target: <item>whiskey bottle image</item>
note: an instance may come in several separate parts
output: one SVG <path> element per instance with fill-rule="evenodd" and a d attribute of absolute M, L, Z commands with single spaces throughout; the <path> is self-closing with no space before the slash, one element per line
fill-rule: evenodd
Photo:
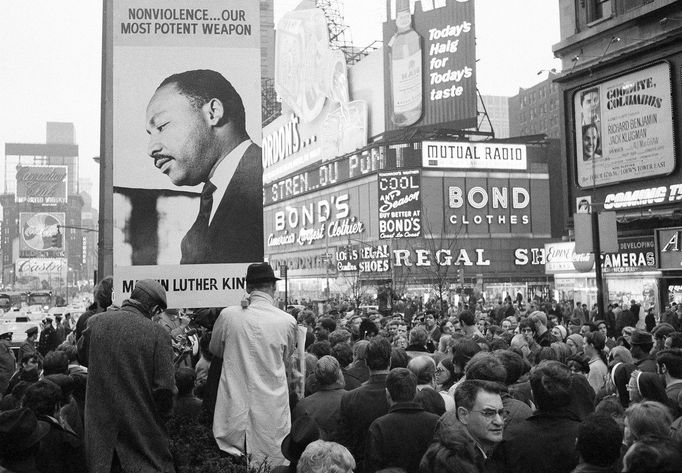
<path fill-rule="evenodd" d="M 422 114 L 423 106 L 422 55 L 421 37 L 412 27 L 412 19 L 409 6 L 409 0 L 397 0 L 396 26 L 397 30 L 388 43 L 389 55 L 391 102 L 391 122 L 398 127 L 403 127 L 411 125 L 418 121 Z"/>

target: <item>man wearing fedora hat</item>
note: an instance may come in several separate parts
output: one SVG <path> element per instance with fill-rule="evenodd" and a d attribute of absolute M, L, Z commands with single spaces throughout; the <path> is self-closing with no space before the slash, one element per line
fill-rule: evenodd
<path fill-rule="evenodd" d="M 82 335 L 82 344 L 79 350 L 79 362 L 89 368 L 85 404 L 85 445 L 89 472 L 132 471 L 143 473 L 161 472 L 170 473 L 175 471 L 165 421 L 172 409 L 176 390 L 170 333 L 150 319 L 167 308 L 165 289 L 157 280 L 147 279 L 137 281 L 129 299 L 124 301 L 121 307 L 91 316 Z"/>
<path fill-rule="evenodd" d="M 654 343 L 651 333 L 638 329 L 637 329 L 632 332 L 630 339 L 631 353 L 638 370 L 656 373 L 657 371 L 657 365 L 654 359 L 651 359 L 650 352 L 653 347 Z"/>
<path fill-rule="evenodd" d="M 43 422 L 38 421 L 32 410 L 28 408 L 19 408 L 0 413 L 0 472 L 38 472 L 36 464 L 36 458 L 38 451 L 38 444 L 50 431 L 49 425 Z"/>
<path fill-rule="evenodd" d="M 287 464 L 279 447 L 291 428 L 287 375 L 287 365 L 296 345 L 297 321 L 289 314 L 275 307 L 274 299 L 277 279 L 269 263 L 255 263 L 248 266 L 246 280 L 248 297 L 241 305 L 224 308 L 215 323 L 209 347 L 212 354 L 223 359 L 223 363 L 217 395 L 213 421 L 213 433 L 220 449 L 239 459 L 249 454 L 256 463 L 265 459 L 273 466 Z"/>

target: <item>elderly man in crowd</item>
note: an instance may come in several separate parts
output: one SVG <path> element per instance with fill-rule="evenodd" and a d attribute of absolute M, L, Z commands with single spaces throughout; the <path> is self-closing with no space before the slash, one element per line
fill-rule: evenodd
<path fill-rule="evenodd" d="M 497 383 L 478 380 L 466 380 L 459 384 L 455 390 L 456 420 L 443 425 L 442 418 L 436 429 L 434 439 L 421 460 L 420 471 L 431 472 L 452 471 L 452 465 L 457 465 L 462 469 L 456 471 L 503 471 L 496 447 L 503 439 L 503 433 L 506 414 L 501 397 L 501 386 Z"/>
<path fill-rule="evenodd" d="M 652 335 L 648 332 L 637 329 L 632 332 L 630 339 L 631 350 L 630 350 L 635 364 L 640 371 L 657 372 L 657 368 L 655 360 L 651 358 L 649 354 L 654 344 Z"/>
<path fill-rule="evenodd" d="M 172 409 L 176 391 L 170 334 L 150 319 L 167 308 L 165 289 L 156 280 L 146 279 L 137 282 L 129 299 L 124 301 L 120 309 L 103 312 L 91 317 L 83 334 L 83 342 L 79 352 L 79 361 L 88 367 L 88 374 L 85 407 L 85 444 L 89 472 L 134 471 L 142 473 L 173 472 L 174 468 L 165 421 Z"/>

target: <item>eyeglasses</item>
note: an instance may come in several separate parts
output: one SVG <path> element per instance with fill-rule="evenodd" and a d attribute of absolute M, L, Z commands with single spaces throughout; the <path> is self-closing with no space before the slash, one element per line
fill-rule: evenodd
<path fill-rule="evenodd" d="M 505 409 L 501 409 L 497 410 L 493 409 L 484 409 L 480 410 L 472 410 L 468 412 L 475 412 L 480 413 L 482 417 L 483 417 L 488 421 L 492 421 L 498 415 L 502 420 L 506 420 L 509 416 L 509 412 Z"/>

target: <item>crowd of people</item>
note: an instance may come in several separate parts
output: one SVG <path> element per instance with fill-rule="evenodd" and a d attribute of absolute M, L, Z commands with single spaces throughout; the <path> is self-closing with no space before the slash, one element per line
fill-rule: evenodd
<path fill-rule="evenodd" d="M 420 304 L 413 299 L 366 311 L 345 300 L 326 306 L 322 313 L 292 305 L 288 313 L 276 307 L 276 277 L 267 263 L 248 266 L 247 293 L 240 306 L 196 311 L 192 323 L 200 335 L 198 355 L 181 364 L 173 349 L 184 323 L 167 310 L 165 290 L 154 280 L 141 280 L 121 307 L 111 307 L 111 279 L 104 280 L 95 290 L 95 303 L 76 323 L 60 324 L 59 343 L 42 353 L 44 327 L 38 340 L 30 333 L 16 368 L 0 387 L 0 472 L 134 472 L 212 471 L 408 473 L 491 472 L 682 472 L 682 309 L 671 303 L 658 318 L 635 302 L 609 305 L 603 319 L 585 305 L 535 301 L 522 305 L 508 299 L 486 309 L 479 305 Z M 0 367 L 6 359 L 8 334 L 0 334 Z"/>

